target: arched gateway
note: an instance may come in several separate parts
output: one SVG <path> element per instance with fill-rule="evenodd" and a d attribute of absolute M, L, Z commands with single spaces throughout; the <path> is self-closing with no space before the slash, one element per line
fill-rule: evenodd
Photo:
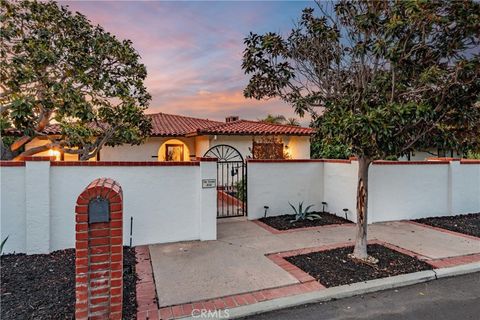
<path fill-rule="evenodd" d="M 247 205 L 247 167 L 242 155 L 236 148 L 228 145 L 221 144 L 210 148 L 204 155 L 204 157 L 218 158 L 217 167 L 217 218 L 242 216 L 246 215 Z"/>

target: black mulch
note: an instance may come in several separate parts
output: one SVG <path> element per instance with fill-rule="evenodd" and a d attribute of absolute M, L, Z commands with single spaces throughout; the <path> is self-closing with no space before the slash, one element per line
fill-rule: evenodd
<path fill-rule="evenodd" d="M 370 265 L 352 260 L 347 255 L 353 252 L 353 247 L 346 247 L 325 251 L 295 256 L 286 258 L 290 262 L 309 274 L 326 287 L 331 287 L 355 283 L 375 279 L 388 277 L 403 274 L 432 269 L 427 263 L 377 244 L 368 245 L 368 253 L 379 260 L 378 265 Z"/>
<path fill-rule="evenodd" d="M 1 274 L 1 319 L 74 319 L 75 289 L 75 249 L 67 249 L 39 255 L 11 254 L 1 256 L 0 270 Z M 135 252 L 133 248 L 124 247 L 124 262 L 123 319 L 136 319 L 136 291 Z"/>
<path fill-rule="evenodd" d="M 450 216 L 434 217 L 418 219 L 413 221 L 425 224 L 469 235 L 480 237 L 480 213 L 471 213 L 462 215 Z"/>
<path fill-rule="evenodd" d="M 309 227 L 321 226 L 335 224 L 341 224 L 352 223 L 352 222 L 341 217 L 331 214 L 327 212 L 311 212 L 321 216 L 321 219 L 313 220 L 314 221 L 307 220 L 303 220 L 295 222 L 289 222 L 295 219 L 295 215 L 284 215 L 268 217 L 259 219 L 262 222 L 278 230 L 284 230 L 300 228 Z"/>

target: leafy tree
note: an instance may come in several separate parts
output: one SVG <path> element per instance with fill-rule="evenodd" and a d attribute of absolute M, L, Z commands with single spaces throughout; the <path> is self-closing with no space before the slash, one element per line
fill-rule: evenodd
<path fill-rule="evenodd" d="M 343 142 L 341 140 L 339 137 L 333 137 L 329 136 L 323 132 L 324 127 L 321 125 L 323 117 L 319 116 L 313 120 L 309 126 L 317 129 L 314 135 L 312 136 L 310 141 L 311 157 L 315 159 L 348 159 L 352 154 L 351 148 Z"/>
<path fill-rule="evenodd" d="M 300 126 L 300 125 L 299 121 L 295 118 L 290 118 L 286 119 L 286 120 L 285 124 L 293 126 Z"/>
<path fill-rule="evenodd" d="M 286 120 L 285 116 L 281 115 L 276 115 L 268 114 L 266 118 L 262 119 L 259 119 L 259 121 L 272 124 L 283 124 L 287 121 Z"/>
<path fill-rule="evenodd" d="M 281 115 L 276 115 L 268 114 L 266 118 L 262 119 L 259 119 L 259 121 L 272 124 L 287 125 L 296 126 L 300 126 L 300 125 L 299 121 L 295 118 L 286 118 L 285 116 Z"/>
<path fill-rule="evenodd" d="M 287 37 L 274 33 L 258 34 L 251 33 L 246 39 L 242 67 L 245 73 L 250 75 L 250 80 L 244 91 L 246 97 L 258 99 L 277 97 L 292 105 L 298 114 L 311 113 L 314 118 L 322 111 L 322 129 L 327 139 L 335 139 L 348 146 L 358 159 L 357 212 L 357 234 L 353 257 L 368 261 L 367 241 L 368 170 L 373 160 L 402 155 L 438 137 L 444 143 L 459 149 L 479 142 L 476 138 L 480 117 L 479 90 L 480 86 L 479 39 L 480 3 L 471 0 L 459 1 L 349 1 L 343 0 L 330 7 L 317 4 L 322 15 L 316 15 L 313 8 L 304 9 L 298 23 Z"/>
<path fill-rule="evenodd" d="M 119 40 L 99 26 L 93 26 L 87 18 L 79 13 L 73 13 L 53 2 L 21 1 L 1 1 L 0 14 L 2 21 L 0 32 L 1 37 L 0 86 L 0 128 L 2 132 L 2 158 L 12 158 L 21 159 L 25 156 L 52 149 L 78 155 L 82 161 L 95 156 L 104 145 L 114 146 L 125 143 L 136 144 L 142 143 L 151 129 L 150 120 L 143 114 L 151 98 L 143 83 L 147 75 L 145 66 L 139 62 L 140 57 L 129 40 Z M 48 144 L 19 153 L 26 143 L 37 137 L 48 139 Z M 21 135 L 13 141 L 5 138 L 5 133 L 11 130 Z M 58 135 L 46 135 L 45 128 L 58 131 Z"/>

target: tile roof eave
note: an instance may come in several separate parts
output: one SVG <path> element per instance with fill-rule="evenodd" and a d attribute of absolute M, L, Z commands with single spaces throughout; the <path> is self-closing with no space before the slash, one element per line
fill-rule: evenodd
<path fill-rule="evenodd" d="M 186 137 L 191 137 L 201 135 L 212 135 L 233 136 L 243 136 L 262 135 L 266 135 L 287 136 L 310 136 L 314 135 L 314 132 L 310 133 L 292 133 L 284 132 L 286 133 L 272 132 L 221 132 L 203 131 L 200 131 L 192 133 L 186 135 Z"/>

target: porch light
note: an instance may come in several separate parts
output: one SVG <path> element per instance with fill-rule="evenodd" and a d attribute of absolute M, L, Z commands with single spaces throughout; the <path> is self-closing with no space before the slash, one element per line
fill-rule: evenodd
<path fill-rule="evenodd" d="M 265 211 L 264 214 L 264 218 L 266 218 L 268 209 L 269 209 L 269 206 L 264 206 Z"/>
<path fill-rule="evenodd" d="M 348 219 L 348 211 L 349 209 L 348 208 L 344 208 L 343 210 L 345 215 L 345 219 L 349 220 Z"/>

